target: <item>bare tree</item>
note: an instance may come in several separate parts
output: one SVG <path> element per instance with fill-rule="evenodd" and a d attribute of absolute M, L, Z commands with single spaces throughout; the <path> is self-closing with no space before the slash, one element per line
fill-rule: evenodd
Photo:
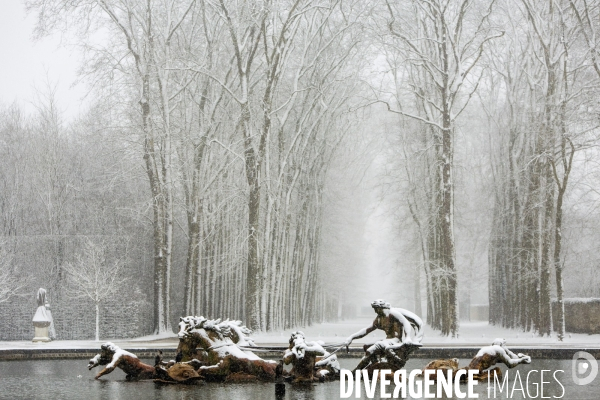
<path fill-rule="evenodd" d="M 502 32 L 489 23 L 495 1 L 483 3 L 470 0 L 436 0 L 424 2 L 418 1 L 386 2 L 387 13 L 386 24 L 390 35 L 384 41 L 396 85 L 395 104 L 392 108 L 387 100 L 389 110 L 424 124 L 422 132 L 431 136 L 431 150 L 434 154 L 431 167 L 432 179 L 431 196 L 434 200 L 432 210 L 435 214 L 428 219 L 434 224 L 430 227 L 422 220 L 421 225 L 427 230 L 431 244 L 428 248 L 429 254 L 424 258 L 436 271 L 432 275 L 437 283 L 432 287 L 440 296 L 437 302 L 441 308 L 435 315 L 442 333 L 456 336 L 458 332 L 458 311 L 456 253 L 454 240 L 454 149 L 455 121 L 465 109 L 478 86 L 481 76 L 477 67 L 488 42 L 493 39 L 502 36 Z M 405 107 L 406 100 L 403 93 L 409 93 L 411 106 Z"/>
<path fill-rule="evenodd" d="M 29 280 L 20 274 L 14 263 L 14 257 L 12 253 L 6 249 L 6 244 L 0 244 L 0 303 L 6 302 L 14 296 L 22 295 L 21 291 L 28 286 Z"/>
<path fill-rule="evenodd" d="M 98 22 L 107 23 L 113 43 L 98 51 L 94 49 L 95 55 L 92 69 L 87 71 L 99 80 L 106 76 L 114 77 L 115 70 L 122 76 L 127 95 L 138 97 L 135 109 L 129 104 L 131 123 L 129 129 L 139 142 L 143 157 L 151 194 L 150 198 L 153 217 L 154 239 L 154 262 L 155 332 L 170 331 L 171 272 L 173 240 L 174 156 L 174 128 L 171 117 L 178 97 L 186 83 L 185 77 L 173 76 L 171 67 L 174 36 L 197 1 L 171 2 L 164 7 L 152 1 L 140 2 L 98 0 L 92 1 L 34 0 L 29 2 L 29 8 L 39 11 L 37 30 L 40 35 L 61 28 L 69 17 L 78 18 L 83 47 L 91 48 L 89 34 L 95 30 Z M 112 59 L 107 65 L 101 60 Z"/>
<path fill-rule="evenodd" d="M 596 73 L 600 78 L 600 63 L 599 54 L 600 38 L 599 34 L 600 24 L 599 25 L 600 7 L 596 2 L 585 0 L 569 0 L 569 4 L 585 40 L 589 53 L 589 57 Z"/>
<path fill-rule="evenodd" d="M 490 322 L 536 331 L 547 336 L 554 330 L 560 339 L 564 338 L 563 269 L 565 260 L 564 241 L 565 210 L 572 184 L 571 174 L 578 168 L 575 153 L 587 147 L 592 142 L 597 123 L 589 93 L 597 90 L 594 65 L 588 49 L 590 37 L 579 33 L 585 26 L 573 2 L 523 0 L 519 3 L 503 2 L 497 19 L 514 27 L 489 55 L 490 74 L 486 85 L 491 89 L 484 102 L 484 110 L 492 121 L 490 129 L 497 134 L 490 138 L 496 153 L 493 158 L 495 202 L 489 258 L 490 274 Z M 557 307 L 553 310 L 551 305 L 554 292 L 557 298 Z M 555 290 L 551 283 L 555 277 Z M 586 1 L 577 3 L 584 7 Z"/>
<path fill-rule="evenodd" d="M 95 340 L 99 342 L 100 328 L 100 305 L 107 300 L 116 296 L 121 296 L 125 295 L 123 289 L 128 285 L 129 279 L 123 274 L 125 265 L 118 259 L 111 263 L 107 262 L 106 257 L 107 247 L 103 243 L 97 244 L 86 238 L 82 253 L 77 255 L 74 262 L 64 264 L 63 268 L 67 275 L 67 293 L 74 298 L 85 298 L 91 300 L 95 307 Z"/>

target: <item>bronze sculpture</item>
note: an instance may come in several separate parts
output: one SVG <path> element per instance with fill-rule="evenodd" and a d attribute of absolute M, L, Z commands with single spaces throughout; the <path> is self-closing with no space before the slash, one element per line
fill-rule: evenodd
<path fill-rule="evenodd" d="M 343 344 L 347 346 L 355 339 L 361 338 L 378 329 L 383 330 L 386 334 L 386 338 L 375 343 L 369 346 L 365 346 L 365 355 L 356 368 L 356 370 L 364 369 L 370 367 L 374 370 L 373 366 L 379 362 L 378 357 L 385 357 L 387 362 L 385 367 L 394 370 L 401 369 L 405 365 L 409 355 L 416 349 L 422 346 L 420 342 L 423 336 L 422 328 L 423 324 L 422 320 L 415 314 L 407 310 L 399 308 L 391 308 L 390 304 L 380 299 L 371 302 L 371 304 L 377 316 L 371 325 L 349 336 Z"/>

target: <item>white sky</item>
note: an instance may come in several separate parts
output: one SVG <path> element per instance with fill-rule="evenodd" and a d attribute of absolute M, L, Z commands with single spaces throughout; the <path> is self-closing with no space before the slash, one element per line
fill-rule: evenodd
<path fill-rule="evenodd" d="M 35 19 L 33 15 L 26 16 L 25 8 L 21 0 L 0 0 L 0 103 L 9 104 L 15 101 L 30 112 L 33 108 L 31 103 L 35 97 L 35 87 L 42 89 L 46 87 L 47 83 L 46 74 L 51 85 L 57 85 L 57 99 L 66 119 L 70 119 L 79 113 L 83 96 L 85 92 L 83 85 L 73 86 L 80 59 L 72 50 L 60 47 L 60 36 L 56 35 L 34 42 L 32 38 Z"/>
<path fill-rule="evenodd" d="M 364 232 L 366 269 L 368 273 L 363 282 L 363 286 L 367 288 L 368 297 L 364 299 L 362 305 L 368 307 L 373 300 L 380 298 L 390 302 L 393 307 L 399 307 L 414 311 L 415 307 L 412 287 L 414 266 L 412 256 L 406 258 L 401 251 L 402 247 L 398 241 L 398 236 L 395 232 L 398 222 L 394 217 L 387 201 L 383 201 L 380 197 L 381 192 L 373 177 L 383 175 L 388 158 L 381 152 L 374 160 L 371 166 L 373 176 L 369 176 L 369 180 L 373 179 L 372 186 L 366 189 L 369 193 L 370 201 L 367 219 Z"/>

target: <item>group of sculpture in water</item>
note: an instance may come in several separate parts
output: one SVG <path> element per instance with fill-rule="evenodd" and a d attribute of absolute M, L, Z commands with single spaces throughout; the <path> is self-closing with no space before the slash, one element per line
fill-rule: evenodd
<path fill-rule="evenodd" d="M 361 338 L 378 329 L 385 332 L 387 338 L 364 346 L 365 354 L 355 369 L 365 369 L 371 374 L 375 370 L 385 369 L 395 371 L 403 368 L 412 353 L 420 347 L 423 336 L 423 322 L 416 314 L 400 308 L 393 308 L 384 300 L 376 300 L 371 304 L 377 316 L 371 325 L 351 335 L 342 343 L 326 345 L 322 342 L 307 341 L 303 332 L 297 331 L 291 334 L 288 347 L 279 362 L 260 358 L 254 353 L 270 349 L 258 347 L 249 336 L 252 332 L 239 321 L 212 319 L 191 316 L 179 318 L 179 343 L 175 360 L 164 361 L 160 352 L 156 357 L 154 366 L 141 362 L 137 356 L 109 342 L 102 344 L 100 353 L 90 360 L 88 369 L 101 365 L 105 366 L 96 376 L 96 380 L 118 368 L 125 371 L 127 380 L 153 379 L 157 382 L 174 383 L 194 383 L 201 380 L 222 382 L 285 381 L 296 383 L 334 380 L 339 378 L 340 366 L 335 353 L 342 348 L 348 348 L 353 340 Z M 507 348 L 503 339 L 496 339 L 493 344 L 482 348 L 465 369 L 475 369 L 479 371 L 478 379 L 485 379 L 492 370 L 501 375 L 500 368 L 489 369 L 501 362 L 511 368 L 523 363 L 531 363 L 530 357 L 512 352 Z M 431 361 L 424 369 L 443 370 L 454 375 L 459 369 L 457 359 Z M 291 370 L 285 370 L 284 365 L 291 365 Z"/>

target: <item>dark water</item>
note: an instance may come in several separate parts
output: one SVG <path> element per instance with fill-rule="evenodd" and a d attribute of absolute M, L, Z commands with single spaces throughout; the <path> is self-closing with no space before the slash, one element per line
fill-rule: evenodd
<path fill-rule="evenodd" d="M 170 385 L 158 385 L 151 382 L 126 382 L 123 371 L 117 370 L 99 380 L 93 379 L 98 370 L 87 371 L 87 360 L 41 360 L 37 361 L 0 361 L 0 399 L 83 399 L 87 400 L 104 399 L 116 400 L 137 399 L 177 399 L 262 400 L 275 399 L 274 383 L 223 384 L 211 383 L 198 386 Z M 510 389 L 515 385 L 515 372 L 519 370 L 524 390 L 527 386 L 526 379 L 528 370 L 552 370 L 544 375 L 544 393 L 544 398 L 561 398 L 571 400 L 600 400 L 600 376 L 588 386 L 578 386 L 574 384 L 571 375 L 571 360 L 534 360 L 531 365 L 522 365 L 509 371 Z M 320 399 L 340 399 L 340 382 L 331 382 L 298 387 L 287 384 L 285 400 Z M 516 390 L 506 396 L 506 388 L 502 395 L 497 389 L 495 398 L 492 390 L 488 398 L 488 382 L 481 382 L 474 388 L 480 399 L 496 398 L 501 399 L 520 399 L 541 398 L 541 393 L 535 394 L 540 382 L 540 373 L 531 373 L 529 385 L 529 394 Z M 416 359 L 407 364 L 406 369 L 410 370 L 423 367 L 428 361 Z M 358 359 L 341 359 L 342 367 L 350 369 L 356 365 Z M 564 391 L 551 375 L 557 370 L 565 371 L 556 375 L 564 387 Z M 395 386 L 391 385 L 387 393 L 392 393 Z M 363 386 L 361 398 L 366 398 Z M 462 385 L 461 390 L 466 391 L 466 385 Z M 378 388 L 375 397 L 380 398 Z M 466 364 L 466 360 L 461 360 L 461 365 Z M 356 399 L 353 392 L 351 399 Z M 521 388 L 517 382 L 516 389 Z"/>

